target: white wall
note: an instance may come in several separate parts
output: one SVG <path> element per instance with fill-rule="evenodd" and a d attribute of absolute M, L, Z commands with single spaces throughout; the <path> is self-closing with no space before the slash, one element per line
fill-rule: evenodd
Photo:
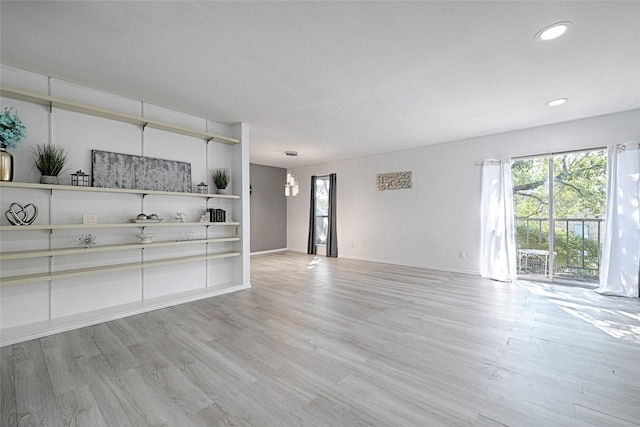
<path fill-rule="evenodd" d="M 306 253 L 308 226 L 310 176 L 337 173 L 338 205 L 338 240 L 340 257 L 420 266 L 446 270 L 479 273 L 479 218 L 481 169 L 475 162 L 489 158 L 510 157 L 595 147 L 640 140 L 640 109 L 604 116 L 452 142 L 378 155 L 300 168 L 295 171 L 301 185 L 300 194 L 294 198 L 288 198 L 288 249 Z M 409 190 L 376 191 L 376 173 L 413 171 L 413 188 Z M 461 250 L 467 254 L 465 260 L 458 258 Z"/>
<path fill-rule="evenodd" d="M 0 107 L 14 107 L 27 128 L 27 136 L 12 153 L 15 159 L 14 182 L 38 182 L 41 174 L 32 167 L 30 152 L 36 144 L 50 142 L 66 147 L 69 152 L 69 170 L 60 175 L 60 184 L 70 185 L 70 173 L 80 169 L 91 174 L 91 149 L 188 162 L 191 166 L 193 190 L 202 180 L 214 188 L 209 172 L 211 168 L 226 167 L 232 171 L 231 192 L 242 197 L 238 199 L 210 199 L 157 195 L 142 197 L 136 194 L 54 191 L 50 200 L 48 191 L 3 187 L 0 200 L 3 213 L 12 201 L 37 203 L 40 212 L 35 224 L 58 223 L 81 223 L 82 214 L 97 214 L 99 223 L 126 223 L 140 212 L 157 214 L 167 222 L 173 222 L 177 211 L 187 212 L 187 221 L 197 222 L 205 208 L 223 208 L 228 216 L 242 224 L 239 228 L 240 242 L 205 244 L 144 249 L 144 259 L 148 260 L 231 251 L 242 252 L 241 256 L 146 269 L 86 276 L 81 278 L 3 287 L 0 291 L 0 318 L 4 345 L 7 336 L 15 335 L 12 329 L 32 325 L 24 330 L 34 334 L 52 330 L 53 321 L 83 314 L 81 323 L 95 323 L 92 314 L 106 311 L 118 318 L 118 306 L 144 311 L 151 306 L 141 302 L 158 298 L 170 306 L 172 296 L 198 291 L 206 292 L 250 286 L 249 271 L 249 167 L 248 158 L 249 130 L 246 124 L 226 125 L 81 86 L 2 65 L 2 84 L 127 114 L 147 117 L 195 130 L 212 132 L 243 140 L 241 145 L 228 145 L 150 128 L 56 108 L 49 114 L 49 107 L 8 98 L 0 98 Z M 140 229 L 57 230 L 50 235 L 48 231 L 3 232 L 0 243 L 3 252 L 76 246 L 80 234 L 91 233 L 97 237 L 97 245 L 135 243 Z M 54 271 L 141 261 L 142 253 L 138 250 L 9 261 L 3 261 L 1 267 L 2 277 L 48 271 L 50 261 Z M 176 241 L 182 232 L 203 238 L 204 227 L 197 226 L 192 228 L 159 228 L 154 230 L 154 241 Z M 234 234 L 235 227 L 212 226 L 207 237 L 222 237 Z M 3 225 L 9 225 L 4 215 L 0 220 Z M 70 323 L 56 322 L 66 328 Z"/>

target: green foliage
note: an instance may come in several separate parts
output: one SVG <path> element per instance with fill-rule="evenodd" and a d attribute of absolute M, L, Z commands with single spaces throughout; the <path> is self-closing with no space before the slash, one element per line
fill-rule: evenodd
<path fill-rule="evenodd" d="M 17 143 L 21 141 L 21 139 L 25 137 L 25 132 L 26 128 L 22 123 L 16 112 L 12 115 L 12 108 L 5 108 L 4 113 L 0 115 L 0 144 L 12 149 L 17 147 Z"/>
<path fill-rule="evenodd" d="M 53 144 L 38 144 L 32 152 L 32 160 L 34 165 L 40 172 L 44 176 L 58 176 L 63 171 L 68 159 L 68 152 L 66 148 Z"/>
<path fill-rule="evenodd" d="M 216 188 L 221 190 L 226 189 L 230 181 L 230 175 L 228 170 L 223 168 L 217 168 L 212 170 L 211 175 Z"/>
<path fill-rule="evenodd" d="M 554 217 L 559 218 L 600 218 L 604 216 L 606 200 L 606 168 L 607 158 L 605 150 L 580 153 L 572 153 L 553 156 L 554 174 Z M 516 217 L 548 217 L 549 169 L 548 157 L 513 161 L 512 174 L 515 212 Z"/>
<path fill-rule="evenodd" d="M 571 230 L 567 231 L 564 227 L 566 223 L 565 221 L 557 221 L 556 225 L 554 247 L 554 252 L 556 252 L 555 262 L 555 271 L 560 272 L 569 272 L 569 270 L 579 275 L 589 275 L 589 269 L 597 269 L 599 265 L 599 249 L 597 240 L 588 238 L 582 239 L 581 235 L 577 235 Z M 524 221 L 519 221 L 516 228 L 516 239 L 518 248 L 540 249 L 549 250 L 548 237 L 548 221 L 544 221 L 540 227 L 538 221 L 530 221 L 528 227 Z M 584 266 L 583 263 L 583 254 L 584 256 Z"/>
<path fill-rule="evenodd" d="M 548 217 L 548 162 L 546 158 L 538 159 L 516 160 L 512 164 L 513 195 L 515 211 L 516 218 L 525 217 Z"/>
<path fill-rule="evenodd" d="M 606 201 L 606 171 L 607 155 L 605 150 L 594 151 L 553 156 L 553 178 L 555 231 L 554 251 L 556 255 L 554 262 L 556 273 L 568 273 L 574 276 L 592 276 L 597 273 L 599 251 L 596 228 L 600 226 L 597 221 L 586 221 L 585 226 L 592 225 L 590 239 L 574 233 L 571 227 L 581 222 L 566 221 L 566 219 L 600 219 L 604 217 Z M 549 157 L 532 158 L 512 162 L 512 174 L 515 215 L 517 219 L 516 230 L 517 248 L 523 248 L 548 250 L 549 220 Z M 522 218 L 530 218 L 529 226 Z"/>

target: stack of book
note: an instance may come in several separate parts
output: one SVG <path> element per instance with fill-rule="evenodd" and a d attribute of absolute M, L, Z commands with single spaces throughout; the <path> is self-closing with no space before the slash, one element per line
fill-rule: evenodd
<path fill-rule="evenodd" d="M 210 214 L 210 221 L 213 222 L 226 222 L 226 211 L 222 209 L 208 209 L 208 210 Z"/>

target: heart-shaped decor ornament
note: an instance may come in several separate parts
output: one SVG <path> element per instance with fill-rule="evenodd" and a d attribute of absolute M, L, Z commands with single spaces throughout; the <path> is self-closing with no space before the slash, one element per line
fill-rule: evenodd
<path fill-rule="evenodd" d="M 9 222 L 13 225 L 30 225 L 34 222 L 37 217 L 38 213 L 38 209 L 36 205 L 32 203 L 23 206 L 15 202 L 10 205 L 10 209 L 5 212 L 5 216 Z"/>

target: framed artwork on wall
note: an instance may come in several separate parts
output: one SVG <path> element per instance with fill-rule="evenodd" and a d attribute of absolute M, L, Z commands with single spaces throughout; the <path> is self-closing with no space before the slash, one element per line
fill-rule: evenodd
<path fill-rule="evenodd" d="M 192 192 L 191 163 L 131 155 L 97 150 L 92 150 L 92 168 L 93 186 L 98 187 L 180 192 Z"/>

